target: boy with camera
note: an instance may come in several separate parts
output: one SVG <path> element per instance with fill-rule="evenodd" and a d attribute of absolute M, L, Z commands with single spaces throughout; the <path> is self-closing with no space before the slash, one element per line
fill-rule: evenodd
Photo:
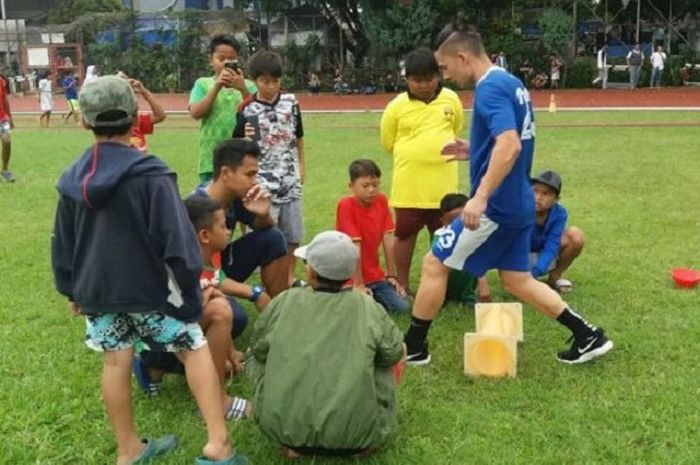
<path fill-rule="evenodd" d="M 198 78 L 191 91 L 188 109 L 193 118 L 201 121 L 199 147 L 199 154 L 198 171 L 201 182 L 211 181 L 213 169 L 212 159 L 214 148 L 218 142 L 230 138 L 236 122 L 236 109 L 248 95 L 256 91 L 255 85 L 252 81 L 245 79 L 242 69 L 239 64 L 240 45 L 234 38 L 223 35 L 217 35 L 210 41 L 210 62 L 215 76 Z"/>

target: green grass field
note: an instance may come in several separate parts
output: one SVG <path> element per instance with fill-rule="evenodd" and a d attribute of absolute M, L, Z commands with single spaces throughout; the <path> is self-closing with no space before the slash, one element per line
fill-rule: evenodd
<path fill-rule="evenodd" d="M 559 364 L 553 354 L 566 346 L 567 331 L 527 308 L 525 318 L 525 342 L 519 347 L 518 378 L 505 380 L 469 379 L 462 374 L 462 334 L 474 328 L 473 312 L 457 306 L 447 307 L 434 325 L 431 340 L 434 362 L 427 368 L 407 369 L 400 391 L 400 431 L 389 447 L 365 462 L 369 464 L 694 464 L 700 455 L 698 406 L 700 366 L 695 355 L 700 328 L 698 291 L 674 290 L 669 273 L 674 266 L 700 267 L 700 135 L 696 113 L 613 112 L 538 114 L 537 150 L 534 169 L 555 168 L 564 178 L 562 202 L 569 210 L 571 223 L 582 227 L 588 240 L 584 253 L 569 274 L 576 287 L 568 302 L 592 321 L 603 325 L 617 346 L 607 357 L 576 368 Z M 114 464 L 115 445 L 104 413 L 99 389 L 100 357 L 83 346 L 84 320 L 68 316 L 64 299 L 54 291 L 49 260 L 50 237 L 56 198 L 55 183 L 63 169 L 91 143 L 90 134 L 67 126 L 40 132 L 33 120 L 19 121 L 13 140 L 14 185 L 0 185 L 0 464 Z M 355 157 L 372 157 L 382 165 L 387 190 L 391 164 L 378 145 L 378 114 L 308 115 L 305 119 L 308 175 L 304 193 L 307 237 L 333 226 L 336 199 L 346 192 L 346 166 Z M 183 378 L 170 376 L 159 399 L 148 399 L 136 391 L 134 398 L 139 427 L 144 435 L 178 434 L 182 444 L 172 456 L 156 463 L 186 465 L 199 453 L 205 432 Z M 197 135 L 194 124 L 185 118 L 170 118 L 149 141 L 150 147 L 178 172 L 182 193 L 194 187 Z M 236 447 L 258 465 L 284 463 L 277 447 L 261 434 L 252 420 L 229 425 Z M 238 378 L 229 388 L 231 393 L 251 395 L 246 379 Z M 427 249 L 427 237 L 421 238 L 417 257 Z M 340 463 L 333 460 L 309 459 L 301 463 Z M 420 262 L 416 259 L 413 270 L 415 289 Z M 495 285 L 495 299 L 509 300 Z M 615 127 L 621 123 L 639 122 L 640 127 Z M 396 322 L 404 329 L 409 318 L 399 317 Z"/>

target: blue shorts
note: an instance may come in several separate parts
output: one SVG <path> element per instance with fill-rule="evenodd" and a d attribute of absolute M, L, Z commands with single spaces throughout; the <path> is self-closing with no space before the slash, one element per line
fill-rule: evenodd
<path fill-rule="evenodd" d="M 86 345 L 95 351 L 118 351 L 125 350 L 139 343 L 143 349 L 162 352 L 185 352 L 199 349 L 204 346 L 207 342 L 198 323 L 194 322 L 188 323 L 159 312 L 151 313 L 127 313 L 86 315 Z"/>
<path fill-rule="evenodd" d="M 436 237 L 432 247 L 432 254 L 448 267 L 466 272 L 473 276 L 483 276 L 488 270 L 493 269 L 528 272 L 530 268 L 530 247 L 532 224 L 521 228 L 506 228 L 494 222 L 482 214 L 478 229 L 472 231 L 464 226 L 461 217 L 456 218 L 448 227 L 443 228 L 435 233 Z"/>
<path fill-rule="evenodd" d="M 274 260 L 287 254 L 287 245 L 283 234 L 277 227 L 253 231 L 246 234 L 229 244 L 222 254 L 222 269 L 227 277 L 239 282 L 244 282 L 250 277 L 257 267 L 263 267 Z"/>

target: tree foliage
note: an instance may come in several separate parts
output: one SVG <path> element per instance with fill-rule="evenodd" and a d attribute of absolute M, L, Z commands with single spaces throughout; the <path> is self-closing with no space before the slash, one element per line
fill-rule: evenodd
<path fill-rule="evenodd" d="M 125 11 L 125 8 L 121 0 L 58 0 L 56 8 L 50 10 L 49 19 L 49 23 L 69 23 L 75 20 L 79 13 L 81 15 L 92 13 L 107 13 Z"/>
<path fill-rule="evenodd" d="M 441 13 L 435 9 L 432 0 L 415 0 L 409 8 L 395 4 L 382 11 L 373 10 L 368 14 L 363 15 L 363 26 L 369 42 L 373 44 L 373 55 L 383 58 L 401 57 L 418 46 L 429 46 L 435 29 L 435 25 L 439 23 Z"/>
<path fill-rule="evenodd" d="M 540 18 L 539 23 L 542 33 L 542 37 L 543 45 L 549 53 L 555 54 L 563 57 L 567 57 L 571 55 L 573 23 L 573 17 L 559 8 L 546 8 L 543 12 Z"/>

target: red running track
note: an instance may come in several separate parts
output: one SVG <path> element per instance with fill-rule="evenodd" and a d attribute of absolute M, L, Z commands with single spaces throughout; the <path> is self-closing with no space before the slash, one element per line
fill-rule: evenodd
<path fill-rule="evenodd" d="M 621 89 L 587 89 L 548 91 L 531 91 L 535 108 L 548 108 L 550 101 L 550 96 L 555 95 L 558 109 L 623 107 L 627 108 L 664 107 L 700 108 L 700 87 L 625 90 Z M 357 95 L 340 96 L 329 93 L 311 95 L 306 92 L 296 93 L 303 111 L 361 111 L 382 110 L 395 94 Z M 167 111 L 187 111 L 188 94 L 157 94 L 156 96 Z M 21 112 L 39 112 L 39 103 L 36 95 L 20 97 L 11 95 L 10 100 L 12 111 Z M 65 100 L 62 95 L 55 95 L 54 110 L 63 113 L 67 108 Z M 472 92 L 459 92 L 466 109 L 472 106 Z"/>

